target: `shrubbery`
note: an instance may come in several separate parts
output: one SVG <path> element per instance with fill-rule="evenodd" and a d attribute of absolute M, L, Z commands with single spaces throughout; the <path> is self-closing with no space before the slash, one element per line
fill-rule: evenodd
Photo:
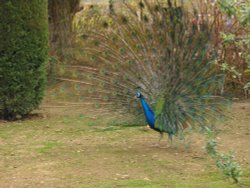
<path fill-rule="evenodd" d="M 42 99 L 46 81 L 46 70 L 45 68 L 47 60 L 48 48 L 48 35 L 47 0 L 23 0 L 21 1 L 7 0 L 1 2 L 0 11 L 0 71 L 0 118 L 9 119 L 14 119 L 25 116 L 32 110 L 38 106 Z"/>
<path fill-rule="evenodd" d="M 231 178 L 235 183 L 238 183 L 242 175 L 242 169 L 240 165 L 235 159 L 235 157 L 232 152 L 224 153 L 220 153 L 217 148 L 218 143 L 217 142 L 214 137 L 215 137 L 214 132 L 210 129 L 208 128 L 207 127 L 206 132 L 208 139 L 207 143 L 205 148 L 206 148 L 207 153 L 215 160 L 216 165 L 223 173 L 227 178 Z"/>

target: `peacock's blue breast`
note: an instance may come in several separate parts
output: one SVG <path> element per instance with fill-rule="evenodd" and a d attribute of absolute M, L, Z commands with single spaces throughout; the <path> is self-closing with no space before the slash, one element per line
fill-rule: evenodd
<path fill-rule="evenodd" d="M 153 111 L 152 111 L 150 107 L 147 103 L 144 98 L 141 98 L 141 103 L 143 108 L 147 123 L 148 123 L 151 128 L 154 128 L 155 120 L 155 115 Z"/>

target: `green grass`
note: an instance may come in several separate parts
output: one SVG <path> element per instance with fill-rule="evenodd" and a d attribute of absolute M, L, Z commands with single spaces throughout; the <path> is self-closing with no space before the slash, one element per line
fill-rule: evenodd
<path fill-rule="evenodd" d="M 44 144 L 42 147 L 38 148 L 38 152 L 41 153 L 47 153 L 54 150 L 55 149 L 61 146 L 62 145 L 54 141 L 50 141 L 45 143 Z"/>
<path fill-rule="evenodd" d="M 123 126 L 107 125 L 100 119 L 94 120 L 88 117 L 84 117 L 76 115 L 71 116 L 62 114 L 61 116 L 50 116 L 46 118 L 34 118 L 29 120 L 14 122 L 0 123 L 0 153 L 1 157 L 0 162 L 0 185 L 4 187 L 72 187 L 76 188 L 89 187 L 148 187 L 159 188 L 163 187 L 178 188 L 234 188 L 241 187 L 245 188 L 250 186 L 250 177 L 249 168 L 243 164 L 244 174 L 239 185 L 235 184 L 231 181 L 225 178 L 222 173 L 215 167 L 214 163 L 205 153 L 203 148 L 203 143 L 194 144 L 187 150 L 182 142 L 177 140 L 175 142 L 180 142 L 178 146 L 168 149 L 154 148 L 149 146 L 157 141 L 158 135 L 154 132 L 138 125 L 127 125 Z M 196 134 L 192 138 L 195 143 L 200 141 Z M 232 140 L 230 131 L 226 131 L 229 140 Z M 243 140 L 248 138 L 243 134 L 238 136 Z M 95 125 L 89 125 L 90 122 L 95 122 Z M 243 153 L 243 158 L 248 157 Z"/>

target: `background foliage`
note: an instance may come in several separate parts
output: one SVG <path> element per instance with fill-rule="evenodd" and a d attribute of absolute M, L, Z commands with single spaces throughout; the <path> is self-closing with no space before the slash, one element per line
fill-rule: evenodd
<path fill-rule="evenodd" d="M 218 70 L 223 70 L 225 74 L 224 83 L 223 87 L 221 89 L 221 95 L 226 95 L 235 98 L 247 98 L 249 94 L 249 81 L 250 77 L 249 70 L 249 24 L 250 6 L 248 0 L 236 1 L 227 1 L 223 0 L 215 1 L 204 1 L 198 0 L 196 1 L 189 1 L 188 5 L 191 13 L 192 6 L 196 7 L 198 11 L 196 17 L 193 21 L 195 24 L 200 25 L 206 20 L 210 20 L 211 27 L 213 28 L 211 31 L 213 35 L 213 43 L 214 47 L 217 51 L 217 58 L 215 62 L 217 64 Z M 95 29 L 98 31 L 103 26 L 102 23 L 112 24 L 112 20 L 107 18 L 110 13 L 114 14 L 125 11 L 121 5 L 121 2 L 111 1 L 106 1 L 102 4 L 91 5 L 89 9 L 85 9 L 76 16 L 74 22 L 74 34 L 78 34 L 77 41 L 80 42 L 75 46 L 76 50 L 69 57 L 70 61 L 76 59 L 81 59 L 81 53 L 77 52 L 77 46 L 80 48 L 85 45 L 84 33 L 88 33 L 88 30 Z M 139 6 L 140 2 L 138 1 L 124 1 L 133 6 Z M 143 14 L 143 11 L 135 12 L 140 20 Z M 102 20 L 109 20 L 106 22 Z M 89 61 L 85 63 L 88 65 Z"/>

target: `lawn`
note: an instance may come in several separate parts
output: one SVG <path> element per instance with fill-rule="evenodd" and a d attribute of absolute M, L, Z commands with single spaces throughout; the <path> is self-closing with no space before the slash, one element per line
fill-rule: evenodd
<path fill-rule="evenodd" d="M 159 188 L 163 187 L 176 188 L 222 188 L 250 187 L 250 102 L 235 103 L 227 121 L 218 126 L 219 133 L 217 139 L 220 144 L 219 150 L 223 152 L 234 150 L 237 161 L 242 165 L 244 173 L 240 183 L 237 185 L 224 177 L 222 173 L 216 167 L 213 160 L 207 155 L 204 149 L 205 141 L 205 136 L 197 133 L 188 134 L 186 141 L 175 139 L 173 145 L 169 148 L 152 147 L 152 144 L 157 143 L 158 135 L 154 131 L 150 130 L 146 127 L 112 127 L 105 125 L 104 120 L 100 119 L 94 120 L 90 117 L 77 113 L 72 109 L 68 110 L 43 108 L 31 117 L 25 120 L 14 122 L 0 122 L 0 187 L 44 187 L 49 188 L 70 187 L 74 188 L 93 187 L 146 187 Z M 161 146 L 166 145 L 167 140 L 166 136 Z"/>

